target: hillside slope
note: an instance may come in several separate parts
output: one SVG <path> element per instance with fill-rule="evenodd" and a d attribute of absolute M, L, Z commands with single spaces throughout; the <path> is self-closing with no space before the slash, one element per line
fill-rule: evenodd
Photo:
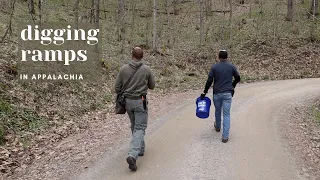
<path fill-rule="evenodd" d="M 174 13 L 173 4 L 169 5 L 169 17 L 166 11 L 166 5 L 164 0 L 159 1 L 159 14 L 157 23 L 158 31 L 158 52 L 152 51 L 152 9 L 148 0 L 137 1 L 135 15 L 131 17 L 130 4 L 126 6 L 127 14 L 124 18 L 127 26 L 124 53 L 120 53 L 121 44 L 118 40 L 117 2 L 103 1 L 101 5 L 101 15 L 102 43 L 103 53 L 101 67 L 103 73 L 104 83 L 99 84 L 89 83 L 73 83 L 69 82 L 61 83 L 23 83 L 17 82 L 17 76 L 20 72 L 17 68 L 18 35 L 16 31 L 18 22 L 31 21 L 27 1 L 16 1 L 13 17 L 13 34 L 0 43 L 0 146 L 1 173 L 10 174 L 19 167 L 24 167 L 32 162 L 36 157 L 37 149 L 45 149 L 51 146 L 72 134 L 82 133 L 92 122 L 86 120 L 94 117 L 95 112 L 102 111 L 111 112 L 114 98 L 113 88 L 114 80 L 119 68 L 125 61 L 130 59 L 130 51 L 132 46 L 140 45 L 146 52 L 145 61 L 154 71 L 157 81 L 157 87 L 155 93 L 160 96 L 171 93 L 186 91 L 192 89 L 202 89 L 210 66 L 217 61 L 216 54 L 219 49 L 227 49 L 231 55 L 230 59 L 239 69 L 243 82 L 299 78 L 320 77 L 320 47 L 319 43 L 320 31 L 320 26 L 316 26 L 313 38 L 310 38 L 310 26 L 319 20 L 307 19 L 307 15 L 309 0 L 303 4 L 297 3 L 295 23 L 285 21 L 286 6 L 285 1 L 280 1 L 275 12 L 272 2 L 265 2 L 262 9 L 260 4 L 253 4 L 250 13 L 248 4 L 240 5 L 234 2 L 233 7 L 233 15 L 230 22 L 229 14 L 220 12 L 229 9 L 228 5 L 218 1 L 213 4 L 212 9 L 213 13 L 206 16 L 204 21 L 205 41 L 203 45 L 199 45 L 200 28 L 199 23 L 199 5 L 194 1 L 181 1 L 178 5 L 179 13 Z M 73 2 L 62 0 L 48 0 L 43 6 L 43 12 L 42 17 L 44 22 L 73 22 Z M 9 21 L 12 1 L 8 0 L 0 0 L 0 35 L 2 36 L 6 30 Z M 80 15 L 84 23 L 90 10 L 90 1 L 80 1 Z M 37 9 L 35 16 L 37 22 L 39 13 Z"/>

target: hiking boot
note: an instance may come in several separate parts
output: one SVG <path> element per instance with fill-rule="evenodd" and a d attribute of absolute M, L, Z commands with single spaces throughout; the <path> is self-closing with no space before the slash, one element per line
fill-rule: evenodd
<path fill-rule="evenodd" d="M 228 138 L 223 138 L 222 141 L 223 143 L 227 143 L 228 142 Z"/>
<path fill-rule="evenodd" d="M 216 131 L 216 132 L 220 132 L 220 128 L 216 128 L 216 122 L 214 122 L 214 127 Z"/>
<path fill-rule="evenodd" d="M 136 161 L 133 157 L 129 156 L 126 160 L 129 165 L 129 169 L 133 171 L 136 171 L 137 170 Z"/>

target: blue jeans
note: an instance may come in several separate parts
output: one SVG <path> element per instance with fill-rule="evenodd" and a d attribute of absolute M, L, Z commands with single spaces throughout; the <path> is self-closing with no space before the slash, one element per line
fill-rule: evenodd
<path fill-rule="evenodd" d="M 230 121 L 230 112 L 232 100 L 232 96 L 231 93 L 219 93 L 213 95 L 213 99 L 215 108 L 215 116 L 216 128 L 221 128 L 221 111 L 223 111 L 223 132 L 222 136 L 223 138 L 227 138 L 229 137 Z"/>

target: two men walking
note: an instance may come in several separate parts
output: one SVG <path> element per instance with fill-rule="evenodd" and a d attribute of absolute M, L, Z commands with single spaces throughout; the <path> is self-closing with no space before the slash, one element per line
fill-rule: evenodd
<path fill-rule="evenodd" d="M 147 89 L 154 89 L 155 85 L 155 80 L 150 68 L 142 63 L 141 61 L 143 57 L 143 50 L 138 47 L 132 49 L 132 61 L 122 66 L 116 80 L 115 88 L 117 95 L 122 91 L 125 98 L 125 108 L 128 114 L 131 123 L 132 139 L 130 143 L 130 147 L 126 161 L 129 165 L 129 169 L 135 171 L 137 170 L 136 161 L 139 156 L 144 156 L 145 146 L 144 138 L 146 127 L 147 129 L 148 116 Z M 226 143 L 229 137 L 230 121 L 230 110 L 235 87 L 240 80 L 240 76 L 235 66 L 228 62 L 228 53 L 225 51 L 220 51 L 219 56 L 220 62 L 212 66 L 206 83 L 204 91 L 200 96 L 204 97 L 213 83 L 214 83 L 213 94 L 214 94 L 213 98 L 215 109 L 215 121 L 214 125 L 217 132 L 220 132 L 221 126 L 221 114 L 223 111 L 223 127 L 222 142 Z M 234 76 L 235 80 L 232 81 Z"/>

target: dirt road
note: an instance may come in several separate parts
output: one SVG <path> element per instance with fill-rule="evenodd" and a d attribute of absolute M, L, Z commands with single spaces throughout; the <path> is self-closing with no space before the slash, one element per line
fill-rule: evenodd
<path fill-rule="evenodd" d="M 301 171 L 299 160 L 291 155 L 289 148 L 280 135 L 284 127 L 279 125 L 281 121 L 290 121 L 285 115 L 294 103 L 302 103 L 315 97 L 320 94 L 320 79 L 307 79 L 303 80 L 292 80 L 250 84 L 237 87 L 232 106 L 231 125 L 229 142 L 224 145 L 221 141 L 221 133 L 214 132 L 213 123 L 214 107 L 208 119 L 202 120 L 195 117 L 195 97 L 185 97 L 192 101 L 183 106 L 178 108 L 167 116 L 158 119 L 159 123 L 151 125 L 146 134 L 146 152 L 144 157 L 139 158 L 137 162 L 138 168 L 137 172 L 131 172 L 125 161 L 128 143 L 124 144 L 117 154 L 107 155 L 94 165 L 75 177 L 73 179 L 94 180 L 163 180 L 255 180 L 283 180 L 306 179 Z"/>

